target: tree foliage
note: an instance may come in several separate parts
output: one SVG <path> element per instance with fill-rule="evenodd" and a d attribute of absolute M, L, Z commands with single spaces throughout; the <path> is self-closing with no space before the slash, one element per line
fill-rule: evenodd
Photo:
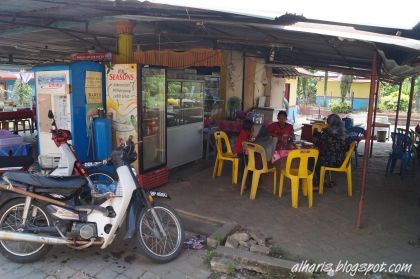
<path fill-rule="evenodd" d="M 14 84 L 13 91 L 12 99 L 16 105 L 30 106 L 32 102 L 32 91 L 31 87 L 27 84 L 24 83 L 17 79 Z"/>
<path fill-rule="evenodd" d="M 352 85 L 353 77 L 352 75 L 342 75 L 340 84 L 341 102 L 344 102 L 347 95 L 350 91 L 351 85 Z"/>
<path fill-rule="evenodd" d="M 380 101 L 379 105 L 381 110 L 392 111 L 396 111 L 397 109 L 399 86 L 398 84 L 382 83 L 380 86 Z M 402 85 L 400 105 L 400 111 L 408 111 L 409 96 L 411 87 L 411 78 L 408 78 L 403 81 Z M 414 97 L 415 107 L 417 111 L 420 111 L 420 77 L 417 77 L 415 81 L 414 93 Z"/>
<path fill-rule="evenodd" d="M 297 93 L 299 100 L 300 100 L 305 104 L 311 103 L 315 102 L 316 94 L 316 87 L 318 79 L 314 77 L 298 77 L 298 84 Z"/>

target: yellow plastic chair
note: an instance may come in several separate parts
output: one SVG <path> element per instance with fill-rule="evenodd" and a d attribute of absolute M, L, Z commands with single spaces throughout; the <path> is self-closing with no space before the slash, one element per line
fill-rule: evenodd
<path fill-rule="evenodd" d="M 308 205 L 310 209 L 313 204 L 313 181 L 314 169 L 318 158 L 319 152 L 317 149 L 297 149 L 289 152 L 287 157 L 286 164 L 285 168 L 281 170 L 279 190 L 279 197 L 281 197 L 283 192 L 284 178 L 287 177 L 291 180 L 291 191 L 292 207 L 297 209 L 298 205 L 298 201 L 299 183 L 302 178 L 302 189 L 303 195 L 308 197 Z M 309 169 L 308 163 L 310 158 L 312 158 L 314 164 L 312 170 Z M 292 168 L 292 162 L 298 160 L 299 164 L 298 168 Z"/>
<path fill-rule="evenodd" d="M 214 133 L 216 145 L 217 153 L 213 173 L 213 178 L 217 176 L 221 176 L 223 167 L 224 161 L 231 161 L 233 165 L 232 168 L 232 184 L 238 184 L 238 178 L 239 158 L 233 155 L 231 147 L 230 142 L 226 133 L 222 131 L 218 131 Z M 222 150 L 224 145 L 226 147 L 226 151 Z"/>
<path fill-rule="evenodd" d="M 268 168 L 267 158 L 265 150 L 262 146 L 254 143 L 246 141 L 242 143 L 243 148 L 248 155 L 248 161 L 245 167 L 243 174 L 242 182 L 241 186 L 240 195 L 242 195 L 244 190 L 247 177 L 249 171 L 253 172 L 252 178 L 252 182 L 250 192 L 250 199 L 254 200 L 256 196 L 257 189 L 259 185 L 259 181 L 261 174 L 273 172 L 274 178 L 274 192 L 276 187 L 276 182 L 277 172 L 276 167 Z M 259 155 L 262 161 L 262 168 L 257 170 L 255 162 L 256 154 L 260 154 Z"/>
<path fill-rule="evenodd" d="M 328 126 L 328 124 L 324 123 L 316 123 L 312 124 L 312 134 L 316 131 L 322 133 L 323 129 L 327 128 Z"/>
<path fill-rule="evenodd" d="M 323 194 L 324 184 L 325 172 L 328 171 L 341 172 L 345 172 L 347 175 L 348 196 L 351 197 L 352 195 L 352 179 L 351 160 L 352 154 L 356 145 L 356 142 L 352 142 L 348 150 L 345 155 L 344 161 L 340 167 L 330 167 L 322 166 L 320 169 L 320 175 L 319 194 Z"/>

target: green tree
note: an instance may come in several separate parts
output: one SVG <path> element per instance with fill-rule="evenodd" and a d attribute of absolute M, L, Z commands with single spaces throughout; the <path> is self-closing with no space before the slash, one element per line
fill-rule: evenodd
<path fill-rule="evenodd" d="M 300 100 L 302 100 L 304 104 L 306 104 L 315 102 L 316 94 L 316 87 L 318 79 L 313 77 L 298 77 L 298 83 L 297 94 Z"/>
<path fill-rule="evenodd" d="M 396 111 L 398 98 L 399 88 L 399 84 L 387 83 L 382 83 L 380 86 L 380 105 L 385 109 L 391 111 Z M 408 107 L 409 97 L 411 86 L 411 78 L 406 78 L 402 84 L 401 96 L 400 105 L 400 111 L 407 111 Z M 420 77 L 417 77 L 415 81 L 414 94 L 414 100 L 415 104 L 412 106 L 415 108 L 416 112 L 420 112 Z"/>
<path fill-rule="evenodd" d="M 350 91 L 351 85 L 352 85 L 353 77 L 352 75 L 342 75 L 341 79 L 340 88 L 341 97 L 341 101 L 344 102 L 347 95 Z"/>
<path fill-rule="evenodd" d="M 22 82 L 20 80 L 16 80 L 14 84 L 13 91 L 12 99 L 16 105 L 31 106 L 32 98 L 32 90 L 30 86 L 29 85 Z"/>

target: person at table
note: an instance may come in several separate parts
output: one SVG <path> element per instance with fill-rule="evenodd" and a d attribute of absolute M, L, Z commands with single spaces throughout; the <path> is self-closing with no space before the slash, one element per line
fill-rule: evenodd
<path fill-rule="evenodd" d="M 293 125 L 290 124 L 286 122 L 287 120 L 287 115 L 286 111 L 279 111 L 277 116 L 278 122 L 271 123 L 267 128 L 268 133 L 272 136 L 278 138 L 278 143 L 281 143 L 282 141 L 283 136 L 289 138 L 294 139 L 294 132 Z"/>
<path fill-rule="evenodd" d="M 243 122 L 241 131 L 240 131 L 239 135 L 236 140 L 233 150 L 234 155 L 238 157 L 239 159 L 239 177 L 242 177 L 243 171 L 245 167 L 246 162 L 248 158 L 243 149 L 242 144 L 245 141 L 253 141 L 255 140 L 255 136 L 253 126 L 253 121 L 246 118 Z M 250 172 L 248 173 L 247 182 L 247 190 L 249 188 L 250 180 L 251 182 L 252 173 Z"/>
<path fill-rule="evenodd" d="M 246 118 L 243 122 L 241 131 L 240 131 L 239 135 L 236 140 L 233 150 L 234 155 L 235 155 L 241 158 L 243 154 L 243 150 L 242 143 L 245 141 L 254 141 L 255 139 L 254 131 L 253 126 L 253 121 Z"/>
<path fill-rule="evenodd" d="M 340 117 L 336 114 L 332 114 L 328 116 L 327 121 L 328 126 L 326 129 L 315 143 L 319 151 L 319 155 L 317 163 L 315 168 L 314 185 L 314 191 L 316 186 L 318 190 L 320 170 L 321 166 L 335 167 L 339 167 L 344 160 L 345 154 L 349 147 L 349 143 L 347 139 L 345 130 L 344 125 Z"/>

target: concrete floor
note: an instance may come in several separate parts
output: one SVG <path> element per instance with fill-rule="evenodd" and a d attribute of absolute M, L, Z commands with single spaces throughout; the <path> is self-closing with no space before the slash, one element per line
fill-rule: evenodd
<path fill-rule="evenodd" d="M 362 158 L 359 158 L 359 168 L 353 171 L 353 197 L 349 198 L 346 194 L 346 182 L 344 174 L 332 174 L 337 186 L 331 189 L 325 189 L 324 195 L 314 194 L 314 208 L 308 208 L 306 198 L 300 194 L 299 209 L 291 208 L 290 189 L 286 184 L 284 197 L 280 198 L 273 195 L 272 174 L 268 175 L 261 181 L 256 200 L 252 201 L 246 196 L 239 196 L 240 185 L 231 185 L 230 168 L 225 167 L 222 177 L 212 179 L 212 162 L 197 163 L 171 171 L 171 182 L 160 190 L 169 192 L 172 198 L 170 203 L 174 208 L 223 221 L 234 221 L 247 228 L 258 229 L 267 236 L 271 236 L 286 258 L 298 261 L 311 260 L 317 263 L 330 262 L 335 265 L 340 262 L 380 264 L 384 262 L 388 264 L 408 263 L 413 265 L 410 274 L 420 276 L 420 195 L 419 174 L 413 175 L 411 171 L 403 182 L 398 175 L 384 176 L 387 159 L 387 150 L 391 149 L 389 143 L 375 144 L 374 157 L 370 160 L 364 211 L 364 228 L 356 229 L 356 220 L 359 197 Z M 363 154 L 363 142 L 358 148 Z"/>

